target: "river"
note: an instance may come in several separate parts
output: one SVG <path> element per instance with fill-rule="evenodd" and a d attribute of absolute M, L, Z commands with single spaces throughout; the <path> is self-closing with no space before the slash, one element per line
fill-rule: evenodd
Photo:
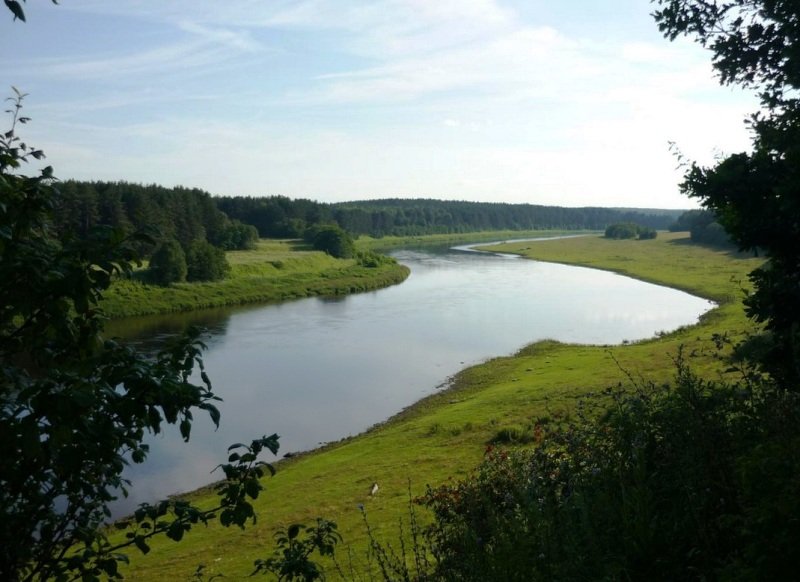
<path fill-rule="evenodd" d="M 688 294 L 603 271 L 521 259 L 516 256 L 470 252 L 462 247 L 453 249 L 406 249 L 391 253 L 412 271 L 403 284 L 372 292 L 333 298 L 310 298 L 280 304 L 249 306 L 112 322 L 108 331 L 150 349 L 192 324 L 207 328 L 205 363 L 216 393 L 223 398 L 221 427 L 216 431 L 207 416 L 198 413 L 189 444 L 182 441 L 174 430 L 150 439 L 151 453 L 144 465 L 132 466 L 125 475 L 133 481 L 130 497 L 116 504 L 112 511 L 117 515 L 170 494 L 202 486 L 222 476 L 209 471 L 226 458 L 227 445 L 278 432 L 283 453 L 305 450 L 361 432 L 443 386 L 458 370 L 496 356 L 507 355 L 532 342 L 545 339 L 587 344 L 616 344 L 643 339 L 696 322 L 714 304 Z"/>

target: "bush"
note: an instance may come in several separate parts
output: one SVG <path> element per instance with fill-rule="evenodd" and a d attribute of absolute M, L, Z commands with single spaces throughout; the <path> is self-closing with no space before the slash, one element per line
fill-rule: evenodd
<path fill-rule="evenodd" d="M 800 536 L 800 397 L 753 380 L 730 386 L 707 382 L 694 376 L 680 360 L 674 388 L 645 386 L 632 393 L 612 392 L 613 405 L 596 420 L 582 419 L 564 427 L 540 426 L 536 449 L 510 451 L 489 447 L 484 462 L 465 481 L 429 490 L 421 501 L 434 512 L 435 522 L 428 531 L 429 548 L 438 561 L 434 579 L 481 580 L 546 580 L 609 579 L 656 580 L 711 579 L 793 579 L 797 574 L 800 558 L 794 548 Z"/>
<path fill-rule="evenodd" d="M 337 226 L 330 225 L 316 228 L 309 235 L 313 237 L 312 241 L 313 249 L 323 251 L 336 258 L 352 258 L 355 254 L 355 246 L 353 240 L 347 232 Z"/>
<path fill-rule="evenodd" d="M 670 228 L 671 231 L 689 231 L 693 242 L 712 246 L 725 247 L 733 247 L 730 237 L 718 221 L 715 213 L 708 210 L 691 210 L 682 214 L 674 224 Z"/>
<path fill-rule="evenodd" d="M 657 238 L 657 232 L 655 229 L 647 227 L 639 227 L 638 240 L 644 240 L 653 239 Z"/>
<path fill-rule="evenodd" d="M 652 239 L 656 238 L 657 234 L 655 229 L 638 225 L 634 223 L 617 223 L 608 226 L 605 231 L 605 237 L 615 239 Z"/>
<path fill-rule="evenodd" d="M 371 251 L 360 251 L 355 254 L 359 265 L 369 268 L 376 268 L 383 265 L 396 264 L 396 260 L 390 256 L 384 255 Z"/>
<path fill-rule="evenodd" d="M 218 240 L 212 240 L 215 246 L 219 247 L 225 250 L 251 250 L 255 248 L 259 238 L 258 231 L 255 226 L 241 223 L 237 220 L 232 220 L 230 224 L 223 229 Z"/>
<path fill-rule="evenodd" d="M 177 240 L 172 239 L 164 242 L 158 247 L 150 259 L 149 270 L 149 277 L 151 281 L 159 285 L 168 286 L 174 283 L 186 281 L 187 275 L 187 263 L 186 256 L 180 244 Z"/>
<path fill-rule="evenodd" d="M 215 247 L 206 241 L 195 241 L 190 246 L 186 256 L 187 272 L 186 280 L 194 282 L 203 281 L 214 281 L 223 279 L 229 273 L 230 268 L 223 250 Z"/>
<path fill-rule="evenodd" d="M 633 223 L 617 223 L 608 226 L 605 231 L 605 237 L 615 239 L 633 239 L 637 237 L 638 233 L 638 226 Z"/>

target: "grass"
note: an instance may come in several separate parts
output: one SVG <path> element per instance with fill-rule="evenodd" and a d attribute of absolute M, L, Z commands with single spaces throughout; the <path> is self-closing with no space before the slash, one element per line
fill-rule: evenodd
<path fill-rule="evenodd" d="M 395 248 L 412 246 L 416 244 L 428 246 L 437 245 L 453 245 L 470 243 L 491 242 L 502 240 L 514 240 L 522 238 L 529 238 L 548 237 L 571 234 L 587 234 L 586 230 L 577 231 L 551 230 L 509 231 L 493 231 L 470 233 L 457 233 L 414 236 L 388 236 L 380 238 L 374 238 L 366 236 L 360 237 L 357 241 L 358 248 L 380 251 L 390 250 Z"/>
<path fill-rule="evenodd" d="M 164 539 L 157 542 L 148 556 L 133 555 L 126 573 L 133 580 L 184 580 L 203 562 L 207 574 L 221 573 L 238 580 L 252 572 L 254 560 L 272 553 L 272 534 L 278 526 L 310 521 L 320 515 L 337 522 L 359 568 L 366 557 L 366 533 L 358 506 L 363 503 L 375 536 L 398 545 L 398 520 L 407 516 L 409 482 L 413 496 L 424 492 L 426 484 L 436 485 L 463 476 L 480 461 L 488 442 L 498 437 L 510 439 L 530 426 L 532 419 L 543 418 L 553 421 L 570 416 L 580 398 L 626 380 L 626 373 L 660 382 L 671 378 L 674 368 L 671 358 L 682 345 L 696 371 L 713 376 L 721 373 L 720 362 L 712 357 L 712 335 L 723 330 L 736 336 L 751 327 L 740 304 L 743 281 L 760 260 L 688 244 L 686 233 L 662 234 L 650 241 L 613 241 L 595 236 L 554 241 L 503 245 L 494 249 L 520 253 L 530 258 L 609 269 L 681 289 L 718 301 L 719 305 L 698 324 L 643 342 L 611 347 L 567 345 L 551 341 L 537 342 L 510 356 L 499 357 L 460 372 L 448 390 L 435 393 L 371 431 L 304 456 L 280 462 L 278 474 L 265 483 L 267 489 L 256 502 L 259 522 L 243 531 L 224 529 L 215 524 L 191 533 L 179 544 Z M 367 493 L 373 480 L 380 484 L 380 492 L 372 499 Z M 210 498 L 207 490 L 191 494 L 200 501 Z M 345 547 L 337 552 L 346 561 Z M 223 418 L 222 422 L 236 422 L 236 418 Z"/>
<path fill-rule="evenodd" d="M 398 283 L 408 277 L 408 269 L 398 264 L 384 264 L 371 268 L 360 265 L 356 259 L 336 259 L 322 252 L 308 250 L 296 241 L 261 240 L 255 250 L 226 252 L 232 270 L 225 280 L 213 282 L 175 284 L 169 287 L 161 287 L 144 283 L 142 277 L 115 281 L 101 305 L 110 318 L 115 318 L 174 312 L 258 302 L 275 302 L 317 295 L 338 295 L 375 289 Z"/>

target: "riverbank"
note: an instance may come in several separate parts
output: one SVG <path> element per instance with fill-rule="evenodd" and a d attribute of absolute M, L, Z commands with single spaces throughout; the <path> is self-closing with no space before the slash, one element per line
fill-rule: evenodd
<path fill-rule="evenodd" d="M 408 248 L 417 245 L 428 247 L 436 245 L 449 246 L 497 241 L 554 237 L 568 235 L 588 235 L 600 233 L 595 231 L 581 230 L 536 230 L 522 231 L 507 230 L 503 231 L 494 231 L 470 233 L 458 233 L 412 236 L 389 236 L 378 238 L 374 238 L 366 236 L 359 237 L 356 243 L 358 249 L 384 252 L 398 248 Z"/>
<path fill-rule="evenodd" d="M 186 578 L 203 562 L 207 576 L 223 572 L 227 577 L 242 578 L 252 571 L 253 560 L 270 555 L 274 528 L 294 522 L 310 523 L 316 515 L 337 521 L 358 568 L 365 568 L 366 534 L 358 504 L 363 504 L 375 535 L 398 546 L 398 519 L 407 517 L 409 482 L 412 495 L 422 494 L 426 484 L 436 485 L 452 477 L 462 476 L 480 460 L 487 442 L 506 429 L 517 428 L 524 431 L 537 417 L 557 418 L 570 415 L 579 399 L 626 380 L 626 373 L 659 383 L 668 380 L 674 371 L 671 359 L 682 345 L 697 370 L 716 376 L 721 363 L 714 358 L 712 335 L 720 330 L 739 335 L 750 327 L 740 304 L 741 286 L 759 260 L 690 245 L 684 234 L 662 234 L 652 241 L 615 241 L 594 237 L 504 245 L 495 250 L 519 252 L 528 257 L 622 271 L 633 276 L 680 288 L 718 302 L 720 306 L 705 316 L 698 325 L 665 334 L 658 338 L 625 346 L 577 346 L 544 341 L 522 349 L 514 356 L 500 357 L 458 373 L 448 390 L 436 393 L 369 432 L 281 464 L 277 476 L 266 481 L 266 490 L 255 504 L 259 523 L 241 532 L 213 526 L 192 532 L 180 545 L 165 539 L 156 543 L 148 556 L 132 555 L 131 579 L 164 580 Z M 379 494 L 372 498 L 367 493 L 373 480 L 380 484 Z M 347 564 L 347 548 L 339 548 L 339 560 Z M 211 496 L 207 491 L 193 494 L 201 501 Z"/>
<path fill-rule="evenodd" d="M 356 259 L 336 259 L 322 252 L 308 250 L 296 241 L 262 239 L 254 251 L 232 251 L 225 253 L 232 268 L 227 278 L 220 281 L 196 283 L 181 283 L 166 287 L 147 284 L 135 278 L 115 281 L 100 305 L 110 318 L 116 318 L 176 312 L 260 302 L 277 302 L 312 296 L 334 296 L 377 289 L 402 282 L 409 276 L 409 269 L 390 260 L 369 267 Z"/>

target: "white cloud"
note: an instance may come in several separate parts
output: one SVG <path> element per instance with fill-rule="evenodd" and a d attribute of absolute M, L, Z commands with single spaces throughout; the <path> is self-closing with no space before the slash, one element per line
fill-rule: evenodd
<path fill-rule="evenodd" d="M 222 44 L 239 51 L 248 52 L 257 52 L 264 49 L 263 44 L 253 39 L 252 35 L 250 31 L 234 30 L 222 28 L 214 28 L 187 21 L 180 23 L 180 28 L 185 31 L 195 34 L 202 38 L 208 43 Z"/>
<path fill-rule="evenodd" d="M 678 177 L 666 144 L 672 139 L 691 157 L 706 159 L 715 148 L 734 150 L 748 146 L 741 119 L 755 101 L 716 86 L 705 52 L 687 42 L 666 43 L 653 36 L 634 40 L 605 37 L 601 21 L 585 35 L 567 34 L 567 23 L 530 17 L 535 5 L 516 12 L 509 2 L 488 0 L 342 0 L 242 1 L 181 0 L 113 2 L 84 0 L 63 9 L 84 11 L 87 19 L 113 14 L 113 23 L 147 31 L 147 45 L 123 43 L 91 52 L 58 53 L 60 44 L 26 58 L 22 70 L 51 102 L 38 108 L 36 116 L 47 115 L 51 158 L 70 176 L 187 184 L 226 194 L 279 193 L 328 199 L 422 195 L 480 200 L 492 199 L 560 204 L 685 205 L 676 188 Z M 17 58 L 4 57 L 0 68 L 10 70 Z"/>

